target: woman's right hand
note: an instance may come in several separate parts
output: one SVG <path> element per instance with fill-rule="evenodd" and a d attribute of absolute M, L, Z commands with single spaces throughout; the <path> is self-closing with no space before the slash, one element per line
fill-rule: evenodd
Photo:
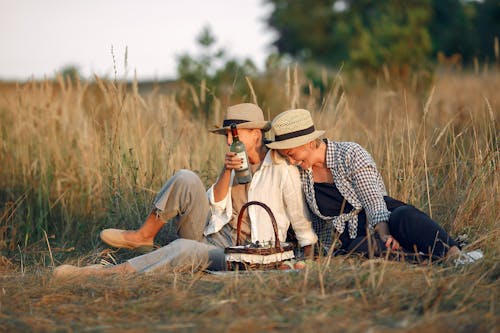
<path fill-rule="evenodd" d="M 387 222 L 380 222 L 375 226 L 375 230 L 379 235 L 381 240 L 384 242 L 387 249 L 398 250 L 401 248 L 401 247 L 398 241 L 390 234 L 389 227 Z"/>
<path fill-rule="evenodd" d="M 391 234 L 387 235 L 381 236 L 382 241 L 384 242 L 387 249 L 392 249 L 393 251 L 398 250 L 402 247 L 400 245 L 399 243 Z"/>
<path fill-rule="evenodd" d="M 227 152 L 225 156 L 224 165 L 226 170 L 235 170 L 241 168 L 242 163 L 242 159 L 238 157 L 236 153 L 234 152 Z"/>

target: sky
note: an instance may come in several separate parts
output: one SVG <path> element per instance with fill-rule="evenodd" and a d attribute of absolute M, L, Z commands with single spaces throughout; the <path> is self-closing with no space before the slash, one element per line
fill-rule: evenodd
<path fill-rule="evenodd" d="M 177 56 L 186 52 L 192 55 L 198 54 L 200 50 L 195 38 L 205 26 L 209 26 L 216 38 L 216 45 L 225 49 L 230 57 L 252 59 L 259 69 L 263 68 L 266 57 L 271 51 L 271 44 L 275 36 L 264 23 L 272 8 L 259 0 L 0 0 L 0 80 L 26 80 L 32 78 L 40 79 L 53 77 L 55 73 L 68 66 L 76 66 L 83 77 L 89 77 L 96 74 L 102 77 L 114 77 L 116 68 L 117 76 L 133 78 L 135 73 L 140 80 L 172 79 L 176 77 Z"/>

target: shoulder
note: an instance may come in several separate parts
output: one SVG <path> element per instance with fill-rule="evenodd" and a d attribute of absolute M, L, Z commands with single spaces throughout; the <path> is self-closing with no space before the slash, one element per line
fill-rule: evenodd
<path fill-rule="evenodd" d="M 267 153 L 265 158 L 263 162 L 262 168 L 268 169 L 274 173 L 277 173 L 289 175 L 299 175 L 299 171 L 297 167 L 288 163 L 288 161 L 280 155 L 279 155 L 277 151 L 271 150 L 267 152 Z"/>
<path fill-rule="evenodd" d="M 364 148 L 359 144 L 355 142 L 340 142 L 329 140 L 327 142 L 328 149 L 331 150 L 342 153 L 345 153 L 358 150 L 363 150 Z"/>
<path fill-rule="evenodd" d="M 366 149 L 359 144 L 355 142 L 332 142 L 332 149 L 334 150 L 335 154 L 342 156 L 351 156 L 370 155 Z"/>
<path fill-rule="evenodd" d="M 282 156 L 275 150 L 269 150 L 266 154 L 265 159 L 264 157 L 263 165 L 287 165 L 289 164 L 286 159 Z"/>
<path fill-rule="evenodd" d="M 327 163 L 333 167 L 337 164 L 337 166 L 342 165 L 346 168 L 353 167 L 362 167 L 368 165 L 374 165 L 375 163 L 372 157 L 366 149 L 359 144 L 355 142 L 342 142 L 328 141 Z"/>
<path fill-rule="evenodd" d="M 330 158 L 338 161 L 348 159 L 353 156 L 357 155 L 362 154 L 367 151 L 361 146 L 357 143 L 353 142 L 339 142 L 328 140 L 327 143 L 327 159 Z"/>

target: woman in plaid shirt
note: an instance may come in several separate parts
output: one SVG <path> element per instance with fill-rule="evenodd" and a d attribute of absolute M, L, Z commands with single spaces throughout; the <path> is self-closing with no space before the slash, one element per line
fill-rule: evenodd
<path fill-rule="evenodd" d="M 275 137 L 272 143 L 266 144 L 270 148 L 275 149 L 291 163 L 299 167 L 303 189 L 313 218 L 313 226 L 319 237 L 321 250 L 326 253 L 344 253 L 359 252 L 372 255 L 381 255 L 384 248 L 395 250 L 402 250 L 406 253 L 420 255 L 427 259 L 459 256 L 461 252 L 456 242 L 434 221 L 426 214 L 412 206 L 387 196 L 386 188 L 374 161 L 368 152 L 355 142 L 335 142 L 327 139 L 323 140 L 318 138 L 325 132 L 315 128 L 309 111 L 301 109 L 284 111 L 271 122 Z"/>

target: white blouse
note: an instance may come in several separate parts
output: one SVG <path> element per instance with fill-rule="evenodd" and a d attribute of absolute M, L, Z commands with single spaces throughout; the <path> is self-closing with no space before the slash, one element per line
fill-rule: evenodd
<path fill-rule="evenodd" d="M 317 243 L 317 237 L 313 230 L 308 210 L 302 190 L 299 172 L 295 166 L 290 165 L 275 152 L 269 151 L 266 156 L 259 170 L 254 174 L 248 190 L 248 201 L 259 201 L 267 205 L 271 210 L 277 222 L 279 238 L 282 242 L 286 240 L 287 230 L 291 224 L 301 247 Z M 214 202 L 213 184 L 207 191 L 212 214 L 203 234 L 208 235 L 218 232 L 226 224 L 230 222 L 232 215 L 231 185 L 225 198 L 218 202 Z M 265 209 L 256 205 L 250 205 L 247 210 L 250 221 L 251 235 L 252 242 L 266 243 L 275 239 L 271 219 Z M 234 170 L 231 174 L 230 184 L 233 184 Z"/>

